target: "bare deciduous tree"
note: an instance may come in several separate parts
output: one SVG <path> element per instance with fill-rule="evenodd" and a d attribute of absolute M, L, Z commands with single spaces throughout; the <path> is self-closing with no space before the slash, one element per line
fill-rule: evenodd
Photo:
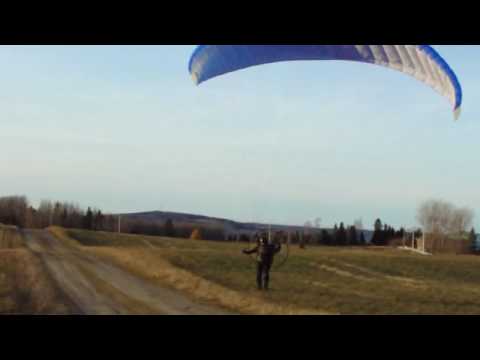
<path fill-rule="evenodd" d="M 422 226 L 425 232 L 440 235 L 454 235 L 466 232 L 472 225 L 474 214 L 472 210 L 467 208 L 458 208 L 450 203 L 440 200 L 430 200 L 425 202 L 418 208 L 417 219 Z"/>
<path fill-rule="evenodd" d="M 474 213 L 471 209 L 465 208 L 459 208 L 453 212 L 451 221 L 450 226 L 450 232 L 456 234 L 460 234 L 466 232 L 472 225 L 474 217 Z"/>
<path fill-rule="evenodd" d="M 21 227 L 25 227 L 27 220 L 27 216 L 28 202 L 25 196 L 10 196 L 0 198 L 0 223 L 15 225 Z"/>

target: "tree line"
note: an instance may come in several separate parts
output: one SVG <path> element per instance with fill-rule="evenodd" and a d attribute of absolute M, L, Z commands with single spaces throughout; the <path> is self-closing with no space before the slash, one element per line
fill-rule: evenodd
<path fill-rule="evenodd" d="M 7 197 L 0 197 L 0 223 L 17 226 L 21 228 L 45 228 L 49 226 L 59 226 L 67 228 L 74 228 L 94 230 L 106 230 L 114 227 L 115 220 L 113 215 L 104 215 L 101 210 L 89 207 L 85 210 L 78 205 L 72 202 L 62 202 L 58 201 L 42 200 L 37 208 L 33 207 L 25 196 L 9 196 Z"/>
<path fill-rule="evenodd" d="M 119 215 L 105 214 L 98 208 L 89 207 L 85 210 L 77 204 L 69 202 L 42 200 L 36 208 L 30 204 L 26 196 L 8 196 L 0 198 L 0 223 L 7 225 L 13 225 L 22 228 L 42 229 L 51 226 L 99 231 L 115 232 L 119 230 Z M 199 228 L 187 225 L 176 226 L 170 218 L 163 223 L 159 222 L 150 222 L 126 217 L 122 217 L 120 231 L 125 233 L 184 238 L 190 238 L 195 231 L 195 238 L 207 238 L 211 240 L 224 240 L 223 230 L 212 228 Z"/>
<path fill-rule="evenodd" d="M 42 200 L 37 208 L 33 207 L 25 196 L 0 197 L 0 223 L 17 226 L 21 228 L 45 228 L 51 226 L 113 232 L 118 230 L 118 215 L 104 214 L 100 209 L 89 207 L 85 210 L 73 202 L 66 202 Z M 468 248 L 469 252 L 478 252 L 476 232 L 472 227 L 474 214 L 472 210 L 465 208 L 458 208 L 447 202 L 436 200 L 431 200 L 422 204 L 418 210 L 417 218 L 428 237 L 428 245 L 439 251 L 447 251 L 457 246 L 460 242 L 464 243 L 463 248 Z M 126 233 L 185 238 L 200 238 L 219 241 L 225 240 L 225 233 L 223 229 L 211 227 L 200 227 L 190 224 L 174 224 L 172 220 L 168 218 L 163 224 L 157 221 L 151 222 L 126 217 L 121 224 L 121 232 Z M 351 226 L 345 226 L 343 222 L 339 225 L 335 224 L 333 230 L 328 230 L 306 226 L 303 231 L 297 231 L 290 234 L 290 242 L 304 246 L 308 244 L 315 244 L 329 246 L 368 246 L 361 221 L 357 221 Z M 406 231 L 402 228 L 398 230 L 378 219 L 374 223 L 374 232 L 370 244 L 377 246 L 385 246 L 398 245 L 404 238 Z M 423 237 L 422 231 L 418 230 L 415 234 L 416 239 Z M 249 241 L 248 236 L 243 235 L 240 241 Z M 284 238 L 287 234 L 278 234 Z"/>
<path fill-rule="evenodd" d="M 374 233 L 371 241 L 373 245 L 380 246 L 388 246 L 398 244 L 401 239 L 402 241 L 406 233 L 405 229 L 401 227 L 398 231 L 393 227 L 387 224 L 382 224 L 381 219 L 377 219 L 374 224 Z M 418 238 L 422 234 L 417 231 L 414 237 Z"/>
<path fill-rule="evenodd" d="M 172 219 L 166 219 L 165 222 L 157 221 L 148 221 L 129 218 L 124 219 L 126 220 L 122 220 L 122 232 L 154 236 L 162 236 L 174 238 L 184 238 L 206 239 L 214 241 L 221 241 L 225 240 L 225 233 L 223 229 L 217 227 L 202 226 L 185 223 L 176 223 L 176 225 Z"/>
<path fill-rule="evenodd" d="M 330 232 L 324 229 L 317 236 L 317 244 L 321 245 L 330 246 L 362 246 L 367 245 L 364 233 L 361 229 L 357 229 L 356 225 L 349 226 L 345 226 L 343 222 L 341 222 L 340 225 L 335 224 L 334 229 Z"/>
<path fill-rule="evenodd" d="M 367 245 L 364 230 L 358 229 L 356 225 L 345 226 L 343 222 L 338 225 L 336 224 L 334 228 L 330 230 L 317 228 L 308 228 L 308 227 L 301 231 L 299 230 L 291 232 L 287 231 L 273 231 L 273 238 L 282 241 L 288 241 L 292 244 L 297 244 L 301 247 L 305 247 L 309 245 L 338 246 L 362 246 Z M 252 237 L 245 234 L 241 234 L 238 236 L 230 236 L 228 240 L 233 241 L 239 240 L 240 241 L 247 242 L 252 241 Z"/>
<path fill-rule="evenodd" d="M 332 246 L 364 246 L 369 245 L 382 246 L 386 246 L 396 239 L 403 238 L 405 231 L 404 229 L 396 230 L 387 224 L 383 225 L 380 219 L 377 219 L 374 225 L 374 232 L 370 242 L 367 242 L 362 226 L 357 225 L 345 226 L 342 221 L 339 225 L 335 223 L 333 230 L 329 231 L 325 229 L 313 236 L 307 234 L 307 243 L 311 243 L 311 240 L 319 245 Z M 297 241 L 298 236 L 295 236 L 294 242 Z"/>

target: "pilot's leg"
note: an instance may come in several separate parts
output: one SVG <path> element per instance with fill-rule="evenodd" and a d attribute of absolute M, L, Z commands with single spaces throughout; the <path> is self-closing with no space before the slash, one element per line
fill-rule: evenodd
<path fill-rule="evenodd" d="M 262 278 L 263 266 L 262 262 L 257 262 L 257 286 L 260 291 L 262 288 Z"/>
<path fill-rule="evenodd" d="M 264 273 L 264 288 L 265 290 L 269 290 L 269 286 L 270 274 L 271 264 L 265 264 L 263 271 Z"/>

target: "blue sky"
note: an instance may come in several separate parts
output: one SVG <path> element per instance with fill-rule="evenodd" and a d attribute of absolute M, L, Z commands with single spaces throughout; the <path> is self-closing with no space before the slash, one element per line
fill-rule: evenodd
<path fill-rule="evenodd" d="M 320 217 L 325 227 L 341 221 L 349 223 L 360 217 L 369 228 L 377 217 L 395 226 L 414 226 L 416 210 L 422 200 L 439 198 L 477 210 L 476 227 L 480 229 L 480 169 L 478 162 L 480 129 L 478 99 L 480 92 L 480 46 L 434 46 L 457 73 L 464 90 L 464 102 L 461 120 L 455 124 L 449 103 L 428 87 L 400 73 L 379 67 L 345 62 L 305 62 L 277 64 L 250 69 L 225 76 L 195 87 L 187 71 L 189 57 L 194 50 L 193 46 L 0 46 L 0 115 L 2 126 L 0 133 L 0 195 L 25 194 L 36 204 L 40 199 L 74 200 L 83 206 L 97 206 L 109 212 L 164 210 L 197 213 L 239 220 L 297 224 Z"/>

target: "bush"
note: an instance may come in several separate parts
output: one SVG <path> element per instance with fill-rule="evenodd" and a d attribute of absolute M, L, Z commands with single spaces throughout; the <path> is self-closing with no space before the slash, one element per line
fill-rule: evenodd
<path fill-rule="evenodd" d="M 199 229 L 194 229 L 190 237 L 190 239 L 195 240 L 202 240 L 202 238 L 201 233 Z"/>

